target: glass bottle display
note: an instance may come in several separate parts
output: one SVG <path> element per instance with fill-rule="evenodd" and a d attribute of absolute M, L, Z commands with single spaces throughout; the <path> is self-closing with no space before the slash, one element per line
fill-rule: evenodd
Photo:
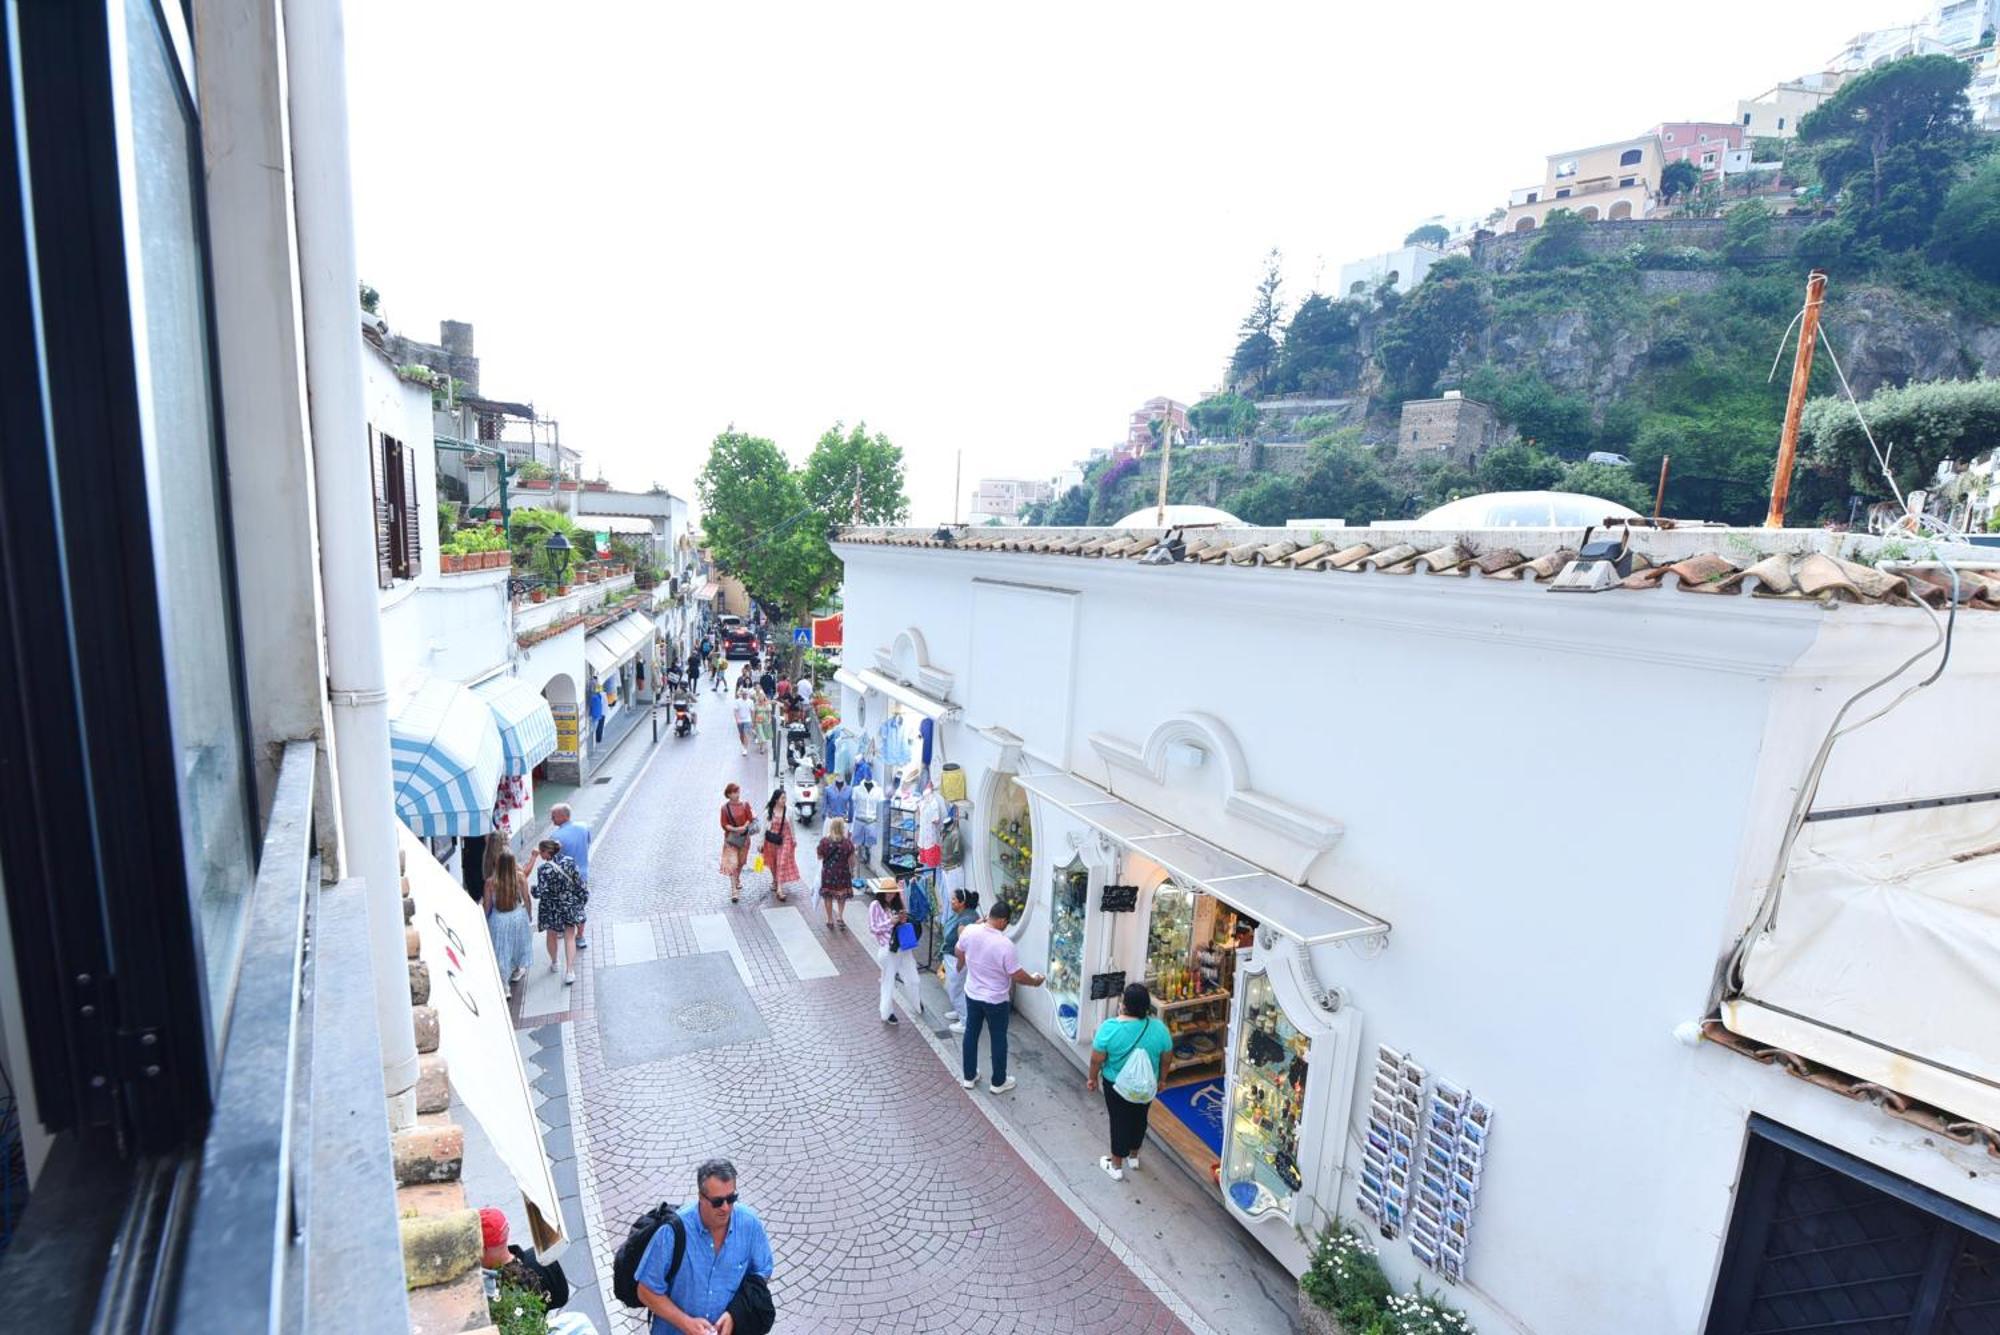
<path fill-rule="evenodd" d="M 1192 945 L 1195 892 L 1166 881 L 1153 892 L 1148 934 L 1146 980 L 1157 1000 L 1177 1000 Z"/>
<path fill-rule="evenodd" d="M 1312 1041 L 1291 1024 L 1277 999 L 1267 974 L 1251 975 L 1244 990 L 1222 1181 L 1231 1201 L 1246 1214 L 1256 1215 L 1275 1210 L 1288 1216 L 1301 1183 L 1299 1133 Z"/>
<path fill-rule="evenodd" d="M 1077 1038 L 1080 1013 L 1084 936 L 1089 874 L 1079 858 L 1055 872 L 1052 896 L 1052 921 L 1048 972 L 1046 986 L 1056 1009 L 1058 1022 L 1067 1038 Z"/>
<path fill-rule="evenodd" d="M 1161 1077 L 1175 1081 L 1213 1076 L 1223 1062 L 1235 957 L 1235 933 L 1240 917 L 1209 895 L 1167 881 L 1154 890 L 1148 927 L 1147 982 L 1174 1042 L 1162 1065 Z"/>
<path fill-rule="evenodd" d="M 1033 861 L 1032 823 L 1026 793 L 1005 774 L 997 778 L 992 822 L 989 831 L 990 902 L 1005 903 L 1011 911 L 1011 922 L 1018 926 L 1025 918 Z"/>

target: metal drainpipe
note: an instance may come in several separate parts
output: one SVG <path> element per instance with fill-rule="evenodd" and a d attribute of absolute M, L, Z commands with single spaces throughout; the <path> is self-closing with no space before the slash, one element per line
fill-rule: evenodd
<path fill-rule="evenodd" d="M 373 486 L 367 455 L 348 139 L 343 27 L 339 0 L 285 0 L 283 8 L 297 233 L 326 630 L 337 796 L 341 816 L 344 872 L 365 882 L 368 938 L 390 1128 L 396 1131 L 415 1124 L 414 1088 L 418 1073 L 406 958 L 373 523 Z"/>

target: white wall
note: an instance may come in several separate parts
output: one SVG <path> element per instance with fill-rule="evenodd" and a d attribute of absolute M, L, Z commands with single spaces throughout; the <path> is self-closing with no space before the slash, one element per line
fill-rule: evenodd
<path fill-rule="evenodd" d="M 1929 1144 L 1913 1127 L 1712 1046 L 1682 1047 L 1673 1029 L 1706 1013 L 1714 970 L 1749 914 L 1792 788 L 1843 692 L 1929 634 L 1917 610 L 1814 606 L 1658 592 L 1579 597 L 1478 579 L 1266 572 L 841 545 L 850 662 L 863 663 L 907 626 L 920 628 L 934 664 L 954 673 L 964 718 L 944 729 L 945 757 L 965 763 L 977 799 L 994 749 L 972 730 L 996 724 L 1041 737 L 1067 712 L 1066 739 L 1032 749 L 1098 783 L 1110 777 L 1090 734 L 1141 742 L 1163 720 L 1197 710 L 1221 718 L 1241 745 L 1251 787 L 1345 823 L 1338 845 L 1311 863 L 1310 883 L 1392 923 L 1387 949 L 1371 959 L 1341 946 L 1319 948 L 1314 963 L 1365 1014 L 1364 1052 L 1386 1041 L 1496 1107 L 1496 1130 L 1472 1236 L 1468 1285 L 1450 1292 L 1484 1330 L 1692 1332 L 1705 1314 L 1749 1114 L 1755 1110 L 1991 1213 L 2000 1213 L 1996 1163 L 1983 1154 Z M 1900 725 L 1856 734 L 1839 754 L 1829 793 L 1928 791 L 1921 750 Z M 2000 627 L 1961 615 L 1953 670 L 1909 719 L 1920 728 L 1993 697 Z M 1059 822 L 1037 815 L 1035 902 L 1021 940 L 1029 968 L 1045 958 L 1050 871 L 1070 854 Z M 1068 592 L 1037 595 L 1075 609 L 1073 649 L 1060 646 L 1061 619 L 1005 605 L 973 580 Z M 1952 788 L 2000 787 L 1991 748 L 1969 748 Z M 1218 818 L 1202 833 L 1261 861 L 1253 830 Z M 1403 1285 L 1427 1276 L 1400 1242 L 1383 1245 L 1384 1264 Z M 984 819 L 975 812 L 969 857 L 984 893 Z M 1047 1027 L 1047 999 L 1027 991 L 1022 1010 Z"/>
<path fill-rule="evenodd" d="M 1342 265 L 1337 296 L 1346 297 L 1356 282 L 1364 283 L 1366 292 L 1371 294 L 1386 276 L 1392 272 L 1398 274 L 1397 290 L 1407 293 L 1420 284 L 1430 267 L 1444 257 L 1442 252 L 1428 247 L 1406 246 L 1395 250 Z"/>

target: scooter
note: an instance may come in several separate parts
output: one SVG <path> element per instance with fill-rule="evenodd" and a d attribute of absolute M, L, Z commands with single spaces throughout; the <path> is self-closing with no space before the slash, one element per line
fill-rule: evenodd
<path fill-rule="evenodd" d="M 808 726 L 802 718 L 786 723 L 785 727 L 787 754 L 787 762 L 804 769 L 805 758 L 810 754 L 811 746 Z"/>
<path fill-rule="evenodd" d="M 800 764 L 794 771 L 792 778 L 793 802 L 797 818 L 801 825 L 809 827 L 817 817 L 819 806 L 820 774 L 817 767 Z"/>
<path fill-rule="evenodd" d="M 686 698 L 676 698 L 673 703 L 674 718 L 673 733 L 678 738 L 688 737 L 694 729 L 696 717 Z"/>

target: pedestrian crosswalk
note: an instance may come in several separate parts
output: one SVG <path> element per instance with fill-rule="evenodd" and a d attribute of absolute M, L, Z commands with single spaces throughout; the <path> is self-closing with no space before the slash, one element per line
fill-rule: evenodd
<path fill-rule="evenodd" d="M 726 953 L 731 957 L 739 976 L 746 986 L 754 982 L 745 956 L 730 924 L 729 915 L 718 912 L 691 914 L 689 921 L 698 947 L 702 953 Z"/>
<path fill-rule="evenodd" d="M 836 976 L 838 971 L 812 926 L 797 907 L 783 906 L 762 909 L 763 916 L 795 974 L 801 979 L 821 978 Z"/>

